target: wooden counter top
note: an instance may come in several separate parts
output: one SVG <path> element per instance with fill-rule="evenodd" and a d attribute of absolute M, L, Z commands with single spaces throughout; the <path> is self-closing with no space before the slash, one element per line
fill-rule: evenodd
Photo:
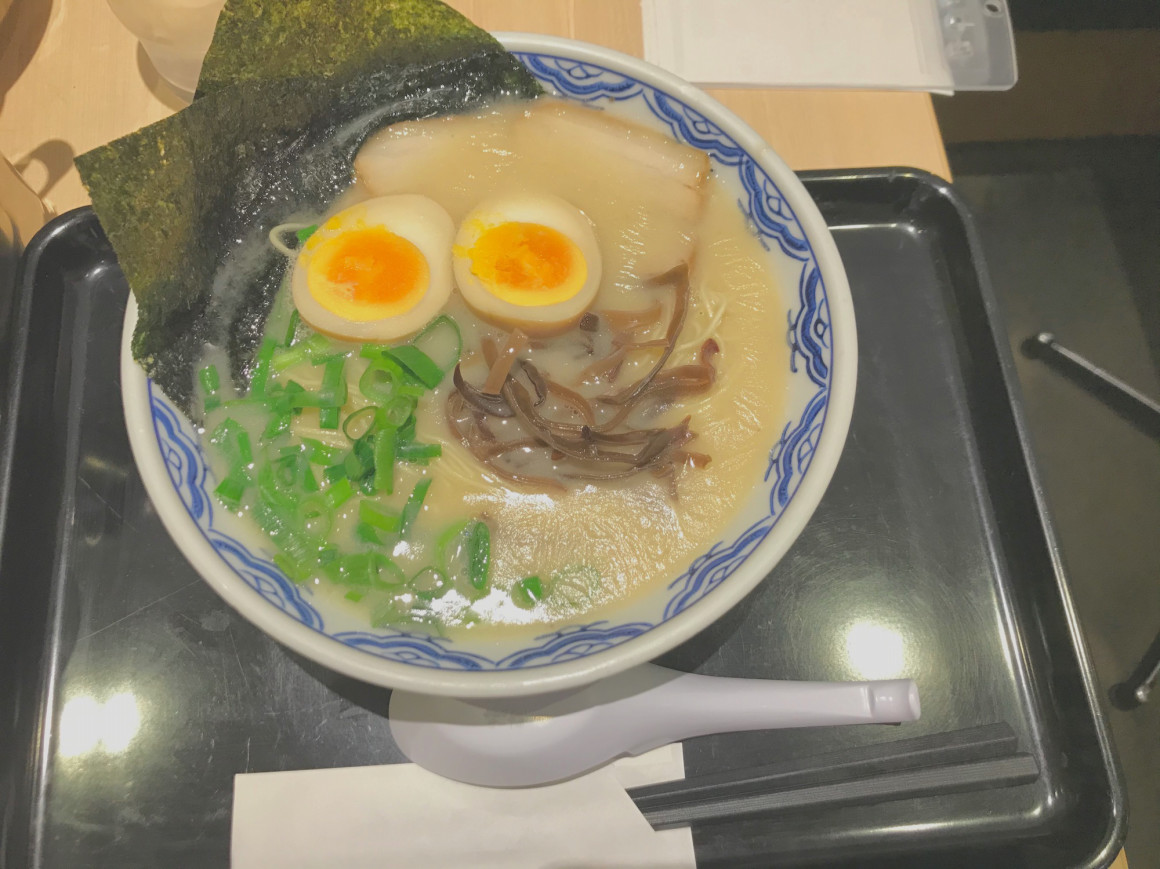
<path fill-rule="evenodd" d="M 159 78 L 133 36 L 119 23 L 103 0 L 16 0 L 0 25 L 0 149 L 60 212 L 89 202 L 72 163 L 73 156 L 161 118 L 185 105 Z M 946 156 L 929 96 L 922 93 L 769 89 L 730 89 L 711 92 L 760 132 L 795 170 L 899 165 L 915 166 L 949 178 Z M 641 51 L 641 25 L 637 0 L 450 0 L 452 5 L 489 30 L 519 30 L 569 36 L 639 55 Z"/>

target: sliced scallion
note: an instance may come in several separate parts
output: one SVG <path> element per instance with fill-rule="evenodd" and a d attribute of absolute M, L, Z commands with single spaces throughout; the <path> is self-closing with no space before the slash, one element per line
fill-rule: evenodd
<path fill-rule="evenodd" d="M 297 334 L 298 326 L 300 322 L 300 315 L 296 307 L 291 312 L 284 339 L 284 344 L 287 348 L 293 345 Z"/>
<path fill-rule="evenodd" d="M 430 459 L 440 457 L 442 450 L 441 445 L 436 443 L 419 443 L 411 442 L 397 445 L 396 455 L 399 460 L 414 463 L 426 464 Z"/>
<path fill-rule="evenodd" d="M 417 401 L 413 397 L 399 395 L 390 399 L 380 407 L 381 426 L 399 429 L 411 418 L 417 406 Z"/>
<path fill-rule="evenodd" d="M 460 359 L 462 351 L 462 335 L 457 323 L 448 315 L 439 315 L 429 322 L 409 343 L 422 351 L 446 374 L 453 370 Z M 446 348 L 440 345 L 446 343 Z"/>
<path fill-rule="evenodd" d="M 321 385 L 318 394 L 323 407 L 340 407 L 347 402 L 347 384 L 343 375 L 346 358 L 340 355 L 331 358 L 326 361 Z M 334 427 L 337 428 L 337 420 Z"/>
<path fill-rule="evenodd" d="M 309 357 L 308 349 L 303 343 L 298 345 L 281 348 L 273 353 L 271 359 L 271 369 L 276 373 L 280 373 L 294 366 L 305 362 Z"/>
<path fill-rule="evenodd" d="M 467 539 L 468 573 L 470 583 L 477 589 L 484 589 L 488 583 L 490 567 L 490 532 L 488 526 L 483 521 L 477 521 L 472 527 Z"/>
<path fill-rule="evenodd" d="M 339 418 L 340 420 L 339 407 L 323 407 L 319 409 L 319 428 L 325 430 L 337 430 L 339 427 Z"/>
<path fill-rule="evenodd" d="M 424 500 L 432 482 L 430 478 L 425 478 L 418 482 L 409 497 L 402 511 L 400 533 L 405 536 L 418 517 Z"/>
<path fill-rule="evenodd" d="M 371 433 L 375 425 L 377 412 L 377 408 L 373 406 L 366 406 L 348 415 L 342 424 L 343 433 L 353 442 Z"/>
<path fill-rule="evenodd" d="M 291 412 L 287 409 L 286 411 L 272 414 L 269 418 L 266 426 L 262 433 L 261 438 L 262 441 L 269 441 L 290 430 L 292 418 Z"/>
<path fill-rule="evenodd" d="M 354 491 L 349 479 L 345 478 L 341 478 L 334 482 L 322 492 L 323 497 L 327 499 L 332 508 L 337 509 L 349 500 L 354 495 Z"/>
<path fill-rule="evenodd" d="M 273 561 L 283 572 L 290 579 L 296 583 L 301 583 L 310 578 L 311 572 L 306 566 L 295 561 L 280 553 L 275 553 Z"/>
<path fill-rule="evenodd" d="M 342 459 L 344 454 L 344 450 L 325 444 L 317 439 L 309 438 L 303 438 L 304 454 L 310 463 L 330 466 Z"/>
<path fill-rule="evenodd" d="M 255 362 L 252 370 L 250 388 L 250 397 L 257 398 L 265 398 L 271 367 L 271 359 L 277 347 L 276 341 L 271 338 L 266 338 L 262 342 L 255 357 Z"/>
<path fill-rule="evenodd" d="M 383 509 L 370 500 L 362 500 L 359 504 L 359 519 L 374 528 L 389 533 L 396 533 L 401 528 L 401 516 Z"/>
<path fill-rule="evenodd" d="M 444 377 L 444 370 L 421 350 L 413 345 L 407 344 L 384 350 L 384 355 L 393 360 L 411 374 L 421 383 L 429 389 L 437 387 Z"/>
<path fill-rule="evenodd" d="M 373 456 L 374 468 L 374 485 L 377 490 L 387 494 L 392 494 L 394 490 L 394 469 L 397 445 L 395 428 L 385 427 L 378 431 L 374 438 Z"/>
<path fill-rule="evenodd" d="M 215 495 L 231 510 L 236 510 L 240 507 L 240 503 L 249 482 L 244 473 L 236 470 L 224 478 L 214 490 Z"/>
<path fill-rule="evenodd" d="M 437 567 L 429 566 L 420 570 L 411 580 L 411 585 L 414 589 L 417 596 L 423 599 L 428 600 L 440 597 L 451 589 L 452 584 L 447 574 Z"/>
<path fill-rule="evenodd" d="M 510 595 L 514 603 L 522 609 L 532 609 L 544 596 L 543 584 L 540 577 L 533 575 L 520 580 L 512 586 Z"/>
<path fill-rule="evenodd" d="M 217 392 L 220 388 L 220 376 L 217 367 L 211 364 L 200 369 L 198 373 L 198 378 L 201 386 L 207 395 L 211 395 Z"/>

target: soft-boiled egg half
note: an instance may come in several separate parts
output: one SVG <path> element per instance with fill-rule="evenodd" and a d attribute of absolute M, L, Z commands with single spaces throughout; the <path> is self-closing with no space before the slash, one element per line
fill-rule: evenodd
<path fill-rule="evenodd" d="M 483 318 L 506 326 L 518 326 L 530 334 L 549 334 L 567 329 L 575 323 L 592 304 L 601 280 L 601 256 L 591 222 L 583 213 L 564 200 L 550 195 L 515 194 L 488 199 L 471 211 L 459 227 L 453 249 L 455 279 L 461 294 L 474 311 Z"/>
<path fill-rule="evenodd" d="M 323 222 L 305 242 L 295 264 L 291 287 L 294 302 L 303 320 L 316 330 L 340 339 L 355 341 L 390 341 L 418 331 L 442 309 L 450 294 L 452 282 L 450 248 L 455 225 L 445 210 L 431 199 L 418 195 L 393 195 L 369 199 L 341 211 Z"/>

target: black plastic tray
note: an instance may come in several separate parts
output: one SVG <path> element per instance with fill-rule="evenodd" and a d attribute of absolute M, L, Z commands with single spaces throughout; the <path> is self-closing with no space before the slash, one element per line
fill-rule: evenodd
<path fill-rule="evenodd" d="M 1043 770 L 1038 782 L 1017 787 L 696 827 L 694 833 L 700 865 L 1097 866 L 1110 864 L 1124 836 L 1124 796 L 1027 442 L 1012 364 L 969 219 L 954 192 L 929 174 L 886 170 L 804 176 L 837 238 L 857 307 L 860 359 L 857 405 L 845 453 L 819 511 L 786 558 L 746 602 L 663 662 L 711 674 L 812 679 L 912 676 L 922 689 L 923 718 L 904 728 L 832 728 L 708 737 L 685 745 L 689 775 L 998 721 L 1008 721 Z M 57 219 L 32 241 L 16 294 L 0 303 L 7 353 L 0 375 L 8 399 L 3 419 L 0 504 L 5 520 L 0 562 L 0 748 L 4 805 L 1 859 L 5 867 L 227 866 L 234 774 L 400 761 L 384 719 L 387 693 L 335 675 L 286 651 L 232 612 L 184 562 L 152 509 L 131 459 L 120 406 L 118 364 L 126 285 L 93 214 L 81 209 Z M 97 746 L 68 720 L 74 711 L 126 692 L 134 696 L 141 726 L 128 746 Z"/>

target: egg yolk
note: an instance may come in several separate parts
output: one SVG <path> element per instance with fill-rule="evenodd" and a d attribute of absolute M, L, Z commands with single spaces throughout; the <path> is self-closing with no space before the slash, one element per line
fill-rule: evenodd
<path fill-rule="evenodd" d="M 308 273 L 308 282 L 311 294 L 323 307 L 349 320 L 365 322 L 399 315 L 413 308 L 425 294 L 429 283 L 429 268 L 425 257 L 413 243 L 382 226 L 349 230 L 322 241 L 312 255 Z"/>
<path fill-rule="evenodd" d="M 470 258 L 472 272 L 493 295 L 521 306 L 543 306 L 567 300 L 581 290 L 587 275 L 587 267 L 583 255 L 572 240 L 557 230 L 540 224 L 521 222 L 507 222 L 490 227 L 482 232 L 469 250 L 456 249 L 455 254 Z"/>

